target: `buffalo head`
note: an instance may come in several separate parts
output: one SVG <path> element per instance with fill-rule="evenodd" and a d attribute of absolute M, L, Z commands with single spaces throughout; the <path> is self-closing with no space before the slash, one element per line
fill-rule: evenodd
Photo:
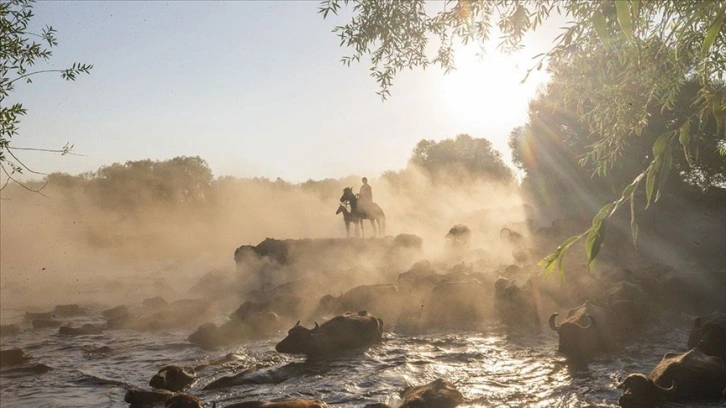
<path fill-rule="evenodd" d="M 709 323 L 703 326 L 703 334 L 699 342 L 696 347 L 705 354 L 711 356 L 717 356 L 726 362 L 726 328 L 716 324 Z"/>
<path fill-rule="evenodd" d="M 624 394 L 619 398 L 619 405 L 624 408 L 648 408 L 660 406 L 665 397 L 673 395 L 677 390 L 674 382 L 669 389 L 660 386 L 654 382 L 644 374 L 631 374 L 624 380 L 617 384 L 617 388 L 622 389 Z"/>
<path fill-rule="evenodd" d="M 298 321 L 293 328 L 290 329 L 286 338 L 276 345 L 275 350 L 282 353 L 297 354 L 305 354 L 313 347 L 315 347 L 316 340 L 314 336 L 315 332 L 319 329 L 319 325 L 315 322 L 315 328 L 309 329 L 300 325 L 300 321 Z"/>
<path fill-rule="evenodd" d="M 151 387 L 177 392 L 182 390 L 193 383 L 196 379 L 196 375 L 193 370 L 189 373 L 183 367 L 172 365 L 163 368 L 156 374 L 152 378 L 149 383 Z"/>
<path fill-rule="evenodd" d="M 559 343 L 558 350 L 568 356 L 576 358 L 587 357 L 596 353 L 599 342 L 598 338 L 596 321 L 594 317 L 590 315 L 586 315 L 589 321 L 587 325 L 582 325 L 573 321 L 567 320 L 560 324 L 556 324 L 557 313 L 553 313 L 549 319 L 549 324 L 551 329 L 558 332 L 559 338 Z"/>

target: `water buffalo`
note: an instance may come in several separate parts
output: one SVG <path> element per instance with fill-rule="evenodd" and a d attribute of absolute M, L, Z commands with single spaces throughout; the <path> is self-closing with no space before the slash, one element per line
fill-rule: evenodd
<path fill-rule="evenodd" d="M 471 231 L 469 227 L 465 225 L 461 224 L 456 224 L 449 230 L 445 237 L 450 240 L 452 246 L 457 247 L 464 247 L 468 246 L 470 241 L 471 235 Z"/>
<path fill-rule="evenodd" d="M 640 327 L 647 322 L 649 311 L 649 307 L 645 293 L 640 286 L 626 281 L 623 281 L 616 284 L 608 293 L 608 303 L 607 307 L 608 313 L 615 328 L 622 331 L 630 330 Z"/>
<path fill-rule="evenodd" d="M 400 408 L 452 408 L 457 406 L 462 403 L 464 399 L 462 394 L 450 383 L 442 379 L 438 379 L 430 383 L 422 386 L 408 388 L 402 392 L 401 396 L 404 400 Z"/>
<path fill-rule="evenodd" d="M 697 317 L 694 321 L 694 325 L 690 333 L 688 343 L 688 348 L 693 348 L 697 347 L 708 355 L 717 356 L 726 361 L 726 314 L 721 312 L 715 312 L 710 314 Z"/>
<path fill-rule="evenodd" d="M 127 329 L 145 331 L 160 330 L 183 327 L 187 327 L 202 323 L 207 319 L 212 318 L 214 314 L 211 308 L 212 301 L 205 299 L 182 299 L 169 303 L 160 298 L 152 298 L 144 301 L 143 305 L 137 312 L 129 314 L 120 313 L 116 316 L 108 319 L 107 323 L 109 329 Z"/>
<path fill-rule="evenodd" d="M 175 392 L 181 391 L 196 381 L 196 375 L 193 370 L 191 372 L 187 372 L 184 368 L 174 365 L 169 365 L 159 370 L 150 380 L 149 385 L 154 388 L 163 389 Z"/>
<path fill-rule="evenodd" d="M 501 321 L 506 324 L 511 326 L 528 327 L 539 327 L 539 320 L 535 303 L 534 292 L 530 279 L 523 286 L 517 286 L 515 282 L 503 277 L 499 277 L 495 283 L 494 304 L 495 312 Z"/>
<path fill-rule="evenodd" d="M 567 317 L 560 324 L 556 324 L 557 313 L 553 313 L 549 319 L 549 324 L 552 330 L 557 331 L 559 336 L 559 350 L 569 358 L 576 360 L 586 360 L 600 353 L 614 348 L 614 341 L 612 335 L 612 330 L 605 308 L 586 302 L 582 305 L 568 311 Z"/>
<path fill-rule="evenodd" d="M 202 408 L 202 401 L 198 398 L 192 395 L 183 393 L 179 393 L 169 398 L 165 401 L 165 408 Z"/>
<path fill-rule="evenodd" d="M 239 313 L 239 307 L 236 312 L 232 313 L 229 321 L 219 326 L 211 322 L 203 324 L 193 333 L 188 338 L 189 341 L 203 347 L 214 347 L 239 342 L 253 338 L 259 338 L 269 336 L 275 333 L 280 329 L 280 319 L 278 315 L 271 311 L 246 311 L 243 318 Z M 246 305 L 243 304 L 240 308 Z"/>
<path fill-rule="evenodd" d="M 336 315 L 350 311 L 363 310 L 367 310 L 377 316 L 381 316 L 384 321 L 393 321 L 397 318 L 401 297 L 395 285 L 389 284 L 380 284 L 378 285 L 364 285 L 356 287 L 339 296 L 326 295 L 321 298 L 317 310 L 312 314 L 316 317 L 320 318 L 332 315 Z"/>
<path fill-rule="evenodd" d="M 290 399 L 288 400 L 260 401 L 249 401 L 227 405 L 226 408 L 326 408 L 327 406 L 323 401 L 317 400 Z"/>
<path fill-rule="evenodd" d="M 298 323 L 288 331 L 288 336 L 276 345 L 276 350 L 281 353 L 296 354 L 304 354 L 310 357 L 320 357 L 335 353 L 342 350 L 365 347 L 382 340 L 383 321 L 365 311 L 361 311 L 356 314 L 352 313 L 347 313 L 338 316 L 320 325 L 316 324 L 314 329 L 307 329 Z"/>
<path fill-rule="evenodd" d="M 475 279 L 469 279 L 460 281 L 442 282 L 432 289 L 430 293 L 424 300 L 423 308 L 425 325 L 431 327 L 467 328 L 480 322 L 491 312 L 490 286 L 486 286 Z"/>
<path fill-rule="evenodd" d="M 717 401 L 721 398 L 726 387 L 726 366 L 720 358 L 706 355 L 698 349 L 693 349 L 685 353 L 667 353 L 660 362 L 651 372 L 648 376 L 641 374 L 631 374 L 616 386 L 624 391 L 618 403 L 624 408 L 647 408 L 659 406 L 665 401 L 684 402 L 688 401 L 711 400 Z"/>
<path fill-rule="evenodd" d="M 152 391 L 140 390 L 127 390 L 123 400 L 133 406 L 148 406 L 156 404 L 163 403 L 175 395 L 173 392 L 166 390 L 156 390 Z"/>

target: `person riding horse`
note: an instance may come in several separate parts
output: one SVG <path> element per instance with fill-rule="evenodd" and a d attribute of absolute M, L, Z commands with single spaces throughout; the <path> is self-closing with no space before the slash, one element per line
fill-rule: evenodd
<path fill-rule="evenodd" d="M 363 184 L 360 188 L 358 196 L 358 201 L 361 211 L 365 212 L 369 211 L 371 207 L 373 202 L 372 193 L 372 187 L 368 184 L 368 180 L 365 176 L 361 179 Z"/>
<path fill-rule="evenodd" d="M 351 208 L 351 212 L 355 218 L 362 220 L 366 219 L 370 220 L 372 226 L 374 231 L 374 236 L 384 236 L 385 232 L 385 215 L 382 209 L 377 204 L 372 202 L 363 204 L 360 199 L 359 195 L 354 194 L 352 187 L 346 187 L 340 199 L 341 203 L 349 203 Z M 365 236 L 364 230 L 363 232 L 363 236 Z M 361 228 L 363 225 L 361 222 Z"/>

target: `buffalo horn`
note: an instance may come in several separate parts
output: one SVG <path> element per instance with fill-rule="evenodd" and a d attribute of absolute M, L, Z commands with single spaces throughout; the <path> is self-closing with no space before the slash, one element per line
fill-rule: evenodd
<path fill-rule="evenodd" d="M 315 324 L 315 329 L 319 328 L 319 325 L 316 321 Z"/>
<path fill-rule="evenodd" d="M 549 321 L 549 325 L 552 330 L 556 331 L 558 330 L 558 326 L 556 324 L 555 320 L 558 315 L 558 313 L 554 313 L 550 316 Z"/>
<path fill-rule="evenodd" d="M 299 319 L 295 325 L 295 327 L 299 326 L 300 325 L 300 321 Z"/>
<path fill-rule="evenodd" d="M 671 387 L 667 388 L 663 387 L 653 382 L 654 387 L 658 390 L 666 395 L 670 396 L 674 396 L 677 390 L 677 387 L 675 381 L 672 381 Z"/>

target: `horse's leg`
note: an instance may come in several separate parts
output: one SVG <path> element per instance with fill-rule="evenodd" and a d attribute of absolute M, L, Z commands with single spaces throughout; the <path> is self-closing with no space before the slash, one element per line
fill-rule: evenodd
<path fill-rule="evenodd" d="M 376 227 L 375 220 L 376 219 L 372 218 L 368 221 L 370 221 L 373 232 L 372 236 L 374 239 L 377 235 L 377 231 Z"/>
<path fill-rule="evenodd" d="M 360 237 L 360 225 L 359 221 L 356 221 L 354 222 L 355 226 L 355 238 Z"/>
<path fill-rule="evenodd" d="M 361 219 L 360 222 L 362 238 L 365 238 L 364 221 L 365 220 Z"/>
<path fill-rule="evenodd" d="M 346 237 L 349 238 L 350 238 L 350 222 L 346 221 L 345 223 L 346 231 Z"/>

